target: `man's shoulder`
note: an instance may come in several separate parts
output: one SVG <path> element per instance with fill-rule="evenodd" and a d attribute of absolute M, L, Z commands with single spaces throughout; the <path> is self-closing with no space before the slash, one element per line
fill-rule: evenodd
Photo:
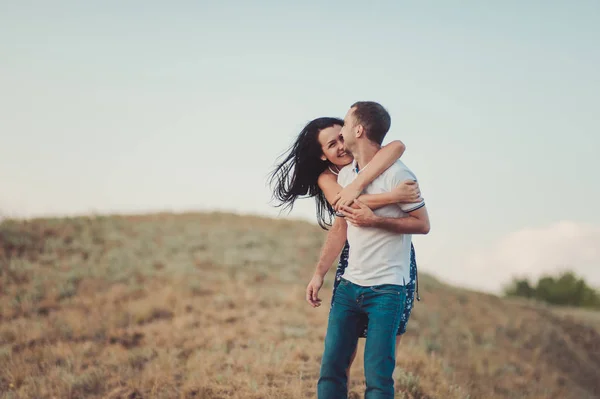
<path fill-rule="evenodd" d="M 384 171 L 383 175 L 392 179 L 396 178 L 407 179 L 412 179 L 416 180 L 416 176 L 405 163 L 398 159 L 385 171 Z"/>

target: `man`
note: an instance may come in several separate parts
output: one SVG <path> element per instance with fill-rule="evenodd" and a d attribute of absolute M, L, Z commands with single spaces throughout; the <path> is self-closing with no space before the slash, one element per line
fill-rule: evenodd
<path fill-rule="evenodd" d="M 406 285 L 409 281 L 411 234 L 427 234 L 429 230 L 429 220 L 424 201 L 414 204 L 401 204 L 385 206 L 374 212 L 360 203 L 358 210 L 344 206 L 340 209 L 345 219 L 338 218 L 337 223 L 343 226 L 347 222 L 347 237 L 350 247 L 348 265 L 339 285 L 331 307 L 318 387 L 318 397 L 322 399 L 347 398 L 347 370 L 358 340 L 357 324 L 360 317 L 368 316 L 368 331 L 365 349 L 365 369 L 366 387 L 365 399 L 394 398 L 394 382 L 392 377 L 395 366 L 395 354 L 396 334 L 406 299 Z M 354 162 L 340 171 L 337 182 L 344 188 L 354 179 L 380 149 L 391 123 L 391 117 L 381 105 L 373 102 L 358 102 L 353 105 L 346 115 L 341 133 L 346 148 L 354 157 Z M 414 175 L 401 161 L 397 161 L 366 188 L 365 193 L 374 194 L 389 191 L 406 179 L 415 179 Z M 330 232 L 342 237 L 343 228 Z M 322 257 L 331 257 L 324 247 Z M 318 281 L 312 292 L 317 291 L 320 287 Z"/>

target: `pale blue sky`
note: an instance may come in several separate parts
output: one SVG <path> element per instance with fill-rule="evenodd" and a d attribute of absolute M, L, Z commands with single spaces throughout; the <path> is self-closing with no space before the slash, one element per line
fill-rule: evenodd
<path fill-rule="evenodd" d="M 600 2 L 583 1 L 421 2 L 297 2 L 296 6 L 274 2 L 194 2 L 120 1 L 84 2 L 76 1 L 0 2 L 0 209 L 7 215 L 27 216 L 92 212 L 220 209 L 277 216 L 264 181 L 278 155 L 285 151 L 307 120 L 321 116 L 343 116 L 350 104 L 360 99 L 382 102 L 392 115 L 392 128 L 386 141 L 401 139 L 408 145 L 404 161 L 418 176 L 432 221 L 432 233 L 415 239 L 421 267 L 448 279 L 478 285 L 480 280 L 465 281 L 462 265 L 472 252 L 484 252 L 504 237 L 524 229 L 543 229 L 563 221 L 600 227 L 600 158 L 597 154 L 600 143 Z M 290 216 L 315 221 L 313 200 L 302 200 Z"/>

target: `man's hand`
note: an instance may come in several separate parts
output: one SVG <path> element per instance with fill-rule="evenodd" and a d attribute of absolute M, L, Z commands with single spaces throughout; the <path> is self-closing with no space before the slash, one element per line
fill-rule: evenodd
<path fill-rule="evenodd" d="M 355 205 L 358 205 L 358 209 L 353 208 L 346 206 L 341 207 L 340 211 L 344 216 L 347 222 L 356 227 L 373 227 L 379 217 L 375 215 L 373 211 L 363 203 L 357 199 L 354 202 Z"/>
<path fill-rule="evenodd" d="M 314 308 L 319 307 L 322 301 L 318 296 L 319 291 L 323 284 L 324 278 L 318 274 L 316 272 L 313 276 L 306 289 L 306 299 L 309 304 Z"/>
<path fill-rule="evenodd" d="M 392 189 L 391 191 L 398 203 L 417 203 L 422 201 L 421 195 L 418 183 L 413 180 L 405 180 L 397 186 Z"/>
<path fill-rule="evenodd" d="M 332 203 L 332 205 L 336 211 L 340 210 L 342 206 L 350 206 L 360 195 L 363 191 L 356 185 L 351 183 L 345 187 L 337 194 Z"/>

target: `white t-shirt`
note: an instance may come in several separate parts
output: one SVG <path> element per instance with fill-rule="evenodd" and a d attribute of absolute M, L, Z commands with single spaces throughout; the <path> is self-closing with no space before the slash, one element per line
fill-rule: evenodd
<path fill-rule="evenodd" d="M 410 258 L 412 234 L 398 234 L 380 228 L 370 227 L 356 227 L 348 224 L 347 237 L 350 246 L 348 264 L 343 277 L 355 284 L 362 286 L 371 286 L 383 284 L 406 285 L 410 280 Z M 403 162 L 398 160 L 366 187 L 363 193 L 368 194 L 376 194 L 388 192 L 405 180 L 417 180 L 413 172 L 409 170 Z M 398 218 L 407 217 L 409 212 L 413 211 L 425 206 L 424 201 L 418 203 L 408 204 L 394 204 L 381 207 L 373 212 L 379 216 Z M 343 188 L 351 183 L 358 175 L 355 162 L 342 169 L 339 173 L 337 181 Z"/>

